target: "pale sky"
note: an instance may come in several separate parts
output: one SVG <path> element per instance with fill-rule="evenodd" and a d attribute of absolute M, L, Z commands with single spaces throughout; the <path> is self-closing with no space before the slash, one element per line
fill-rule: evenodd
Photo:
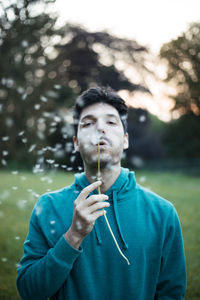
<path fill-rule="evenodd" d="M 54 7 L 59 13 L 60 22 L 73 22 L 81 24 L 91 31 L 102 30 L 106 30 L 118 36 L 132 38 L 144 45 L 147 45 L 155 53 L 157 52 L 162 44 L 178 36 L 181 32 L 185 31 L 190 22 L 200 21 L 200 0 L 140 0 L 136 1 L 132 0 L 125 0 L 121 1 L 113 0 L 103 0 L 99 1 L 91 0 L 74 0 L 70 1 L 64 0 L 57 0 Z"/>

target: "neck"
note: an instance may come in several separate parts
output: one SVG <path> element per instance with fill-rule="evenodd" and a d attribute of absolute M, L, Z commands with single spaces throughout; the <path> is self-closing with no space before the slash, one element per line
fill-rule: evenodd
<path fill-rule="evenodd" d="M 121 170 L 121 165 L 119 164 L 121 163 L 110 166 L 111 165 L 106 165 L 103 167 L 101 167 L 101 178 L 102 184 L 100 188 L 101 188 L 101 193 L 105 193 L 114 183 L 120 174 Z M 98 172 L 97 168 L 93 168 L 93 167 L 86 165 L 84 167 L 85 173 L 87 178 L 91 183 L 97 180 L 98 180 Z"/>

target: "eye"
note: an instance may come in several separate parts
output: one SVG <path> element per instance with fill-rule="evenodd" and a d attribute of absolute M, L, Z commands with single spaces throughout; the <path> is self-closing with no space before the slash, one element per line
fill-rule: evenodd
<path fill-rule="evenodd" d="M 107 120 L 107 124 L 112 125 L 116 125 L 116 122 L 114 121 L 109 120 L 108 122 Z"/>
<path fill-rule="evenodd" d="M 94 122 L 90 121 L 86 121 L 88 122 L 84 122 L 82 125 L 82 127 L 85 127 L 83 128 L 88 127 L 94 124 Z"/>

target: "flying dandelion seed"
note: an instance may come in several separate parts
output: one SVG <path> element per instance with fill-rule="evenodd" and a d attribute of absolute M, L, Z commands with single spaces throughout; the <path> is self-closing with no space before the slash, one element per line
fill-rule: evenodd
<path fill-rule="evenodd" d="M 22 97 L 23 102 L 25 99 L 26 101 L 27 95 L 25 92 Z"/>
<path fill-rule="evenodd" d="M 2 136 L 2 141 L 7 141 L 11 138 L 8 136 L 4 136 L 3 138 Z"/>
<path fill-rule="evenodd" d="M 28 151 L 30 153 L 31 152 L 36 148 L 36 144 L 32 144 L 34 145 L 31 145 Z"/>
<path fill-rule="evenodd" d="M 7 165 L 7 162 L 4 158 L 3 160 L 2 158 L 1 163 L 3 166 Z"/>
<path fill-rule="evenodd" d="M 26 132 L 22 131 L 21 131 L 17 134 L 20 136 L 21 136 Z"/>
<path fill-rule="evenodd" d="M 25 143 L 27 143 L 27 138 L 22 138 L 22 142 Z"/>
<path fill-rule="evenodd" d="M 40 96 L 40 100 L 45 103 L 48 101 L 48 98 L 44 96 Z"/>
<path fill-rule="evenodd" d="M 60 85 L 54 85 L 54 88 L 58 90 L 61 89 L 62 86 Z"/>
<path fill-rule="evenodd" d="M 29 44 L 27 40 L 23 40 L 21 43 L 21 45 L 23 48 L 27 48 Z"/>
<path fill-rule="evenodd" d="M 146 116 L 145 115 L 141 115 L 139 118 L 139 121 L 142 122 L 146 121 Z"/>
<path fill-rule="evenodd" d="M 23 94 L 24 92 L 24 88 L 23 87 L 19 87 L 18 86 L 17 91 L 19 94 Z"/>
<path fill-rule="evenodd" d="M 40 104 L 35 104 L 34 107 L 35 110 L 39 110 L 41 106 Z"/>
<path fill-rule="evenodd" d="M 37 216 L 41 214 L 42 210 L 42 206 L 38 205 L 35 207 L 35 215 Z"/>
<path fill-rule="evenodd" d="M 50 164 L 53 164 L 55 161 L 56 160 L 50 159 L 46 159 L 46 162 Z"/>
<path fill-rule="evenodd" d="M 51 220 L 50 223 L 52 225 L 56 224 L 55 223 L 55 220 Z"/>
<path fill-rule="evenodd" d="M 18 190 L 18 187 L 16 186 L 12 186 L 12 190 Z"/>
<path fill-rule="evenodd" d="M 143 183 L 146 181 L 146 176 L 141 176 L 139 179 L 140 182 Z"/>
<path fill-rule="evenodd" d="M 2 154 L 3 156 L 7 156 L 8 155 L 8 151 L 4 150 L 3 149 Z"/>
<path fill-rule="evenodd" d="M 67 167 L 67 171 L 72 171 L 74 169 L 71 167 Z"/>
<path fill-rule="evenodd" d="M 24 209 L 27 203 L 27 200 L 19 200 L 17 203 L 18 208 L 23 209 Z"/>
<path fill-rule="evenodd" d="M 4 257 L 0 260 L 3 262 L 7 262 L 7 258 L 5 257 Z"/>
<path fill-rule="evenodd" d="M 13 175 L 16 175 L 20 172 L 16 170 L 11 172 Z"/>
<path fill-rule="evenodd" d="M 56 123 L 62 122 L 60 121 L 62 120 L 61 117 L 57 116 L 56 116 L 55 115 L 54 120 Z"/>

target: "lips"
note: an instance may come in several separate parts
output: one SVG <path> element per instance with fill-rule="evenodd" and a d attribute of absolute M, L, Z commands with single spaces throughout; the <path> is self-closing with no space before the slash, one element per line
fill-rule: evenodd
<path fill-rule="evenodd" d="M 107 142 L 104 140 L 100 140 L 99 143 L 100 146 L 105 145 L 107 145 Z"/>
<path fill-rule="evenodd" d="M 110 143 L 108 139 L 104 138 L 103 138 L 99 140 L 99 145 L 102 146 L 109 145 Z M 98 146 L 98 143 L 95 145 Z"/>

